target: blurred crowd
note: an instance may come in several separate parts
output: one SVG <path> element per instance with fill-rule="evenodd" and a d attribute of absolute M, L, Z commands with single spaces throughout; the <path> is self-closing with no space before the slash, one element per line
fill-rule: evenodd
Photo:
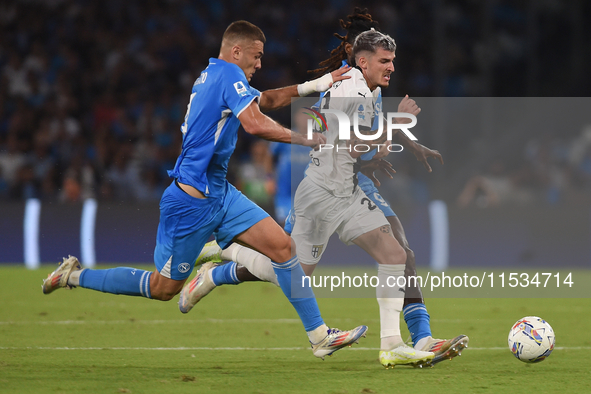
<path fill-rule="evenodd" d="M 496 157 L 488 162 L 480 172 L 471 176 L 458 196 L 456 202 L 459 207 L 476 206 L 481 208 L 506 204 L 518 204 L 523 205 L 535 202 L 542 202 L 552 205 L 561 203 L 570 204 L 587 203 L 591 201 L 591 123 L 581 131 L 578 137 L 566 140 L 546 135 L 541 138 L 528 140 L 523 147 L 523 154 L 517 163 L 512 163 L 501 157 Z"/>
<path fill-rule="evenodd" d="M 89 197 L 114 201 L 157 201 L 170 182 L 165 171 L 173 167 L 181 145 L 180 129 L 193 82 L 212 57 L 217 57 L 221 37 L 229 22 L 244 18 L 260 26 L 267 36 L 262 70 L 253 77 L 252 85 L 261 90 L 298 83 L 311 78 L 310 73 L 340 42 L 332 33 L 344 33 L 337 21 L 347 16 L 358 3 L 351 1 L 304 1 L 283 3 L 267 0 L 250 1 L 160 0 L 13 0 L 0 3 L 0 200 L 39 198 L 45 201 L 77 202 Z M 362 2 L 380 22 L 382 30 L 392 35 L 398 43 L 396 70 L 399 76 L 385 94 L 396 96 L 464 96 L 589 95 L 589 78 L 580 78 L 589 62 L 589 49 L 578 28 L 586 23 L 590 5 L 574 1 L 578 9 L 553 0 L 535 2 L 495 0 L 483 1 L 385 0 Z M 550 139 L 528 143 L 519 154 L 532 173 L 523 175 L 523 168 L 502 169 L 513 160 L 501 158 L 480 174 L 474 174 L 455 192 L 459 205 L 481 204 L 487 193 L 486 179 L 502 174 L 513 188 L 543 189 L 548 201 L 560 201 L 561 192 L 570 187 L 588 193 L 591 182 L 591 162 L 588 143 L 579 150 L 556 148 Z M 272 156 L 241 130 L 237 150 L 228 178 L 268 205 L 274 192 Z M 397 163 L 398 176 L 389 188 L 402 199 L 419 199 L 428 197 L 428 183 L 414 180 L 414 171 L 404 169 L 417 164 Z M 562 144 L 571 147 L 577 141 L 591 138 L 583 133 Z M 289 125 L 289 113 L 280 112 L 274 117 Z M 446 151 L 446 160 L 455 161 L 453 149 Z M 503 199 L 488 196 L 487 205 Z"/>

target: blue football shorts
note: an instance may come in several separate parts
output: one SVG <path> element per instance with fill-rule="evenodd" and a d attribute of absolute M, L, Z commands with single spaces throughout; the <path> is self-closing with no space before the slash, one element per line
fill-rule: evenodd
<path fill-rule="evenodd" d="M 245 231 L 269 215 L 228 182 L 224 198 L 211 198 L 199 199 L 190 196 L 182 190 L 174 182 L 164 191 L 160 204 L 160 222 L 158 228 L 154 259 L 156 267 L 162 276 L 176 280 L 182 280 L 189 277 L 195 265 L 195 261 L 205 244 L 213 234 L 222 249 L 227 247 L 237 235 Z"/>
<path fill-rule="evenodd" d="M 358 185 L 366 195 L 369 198 L 380 208 L 386 217 L 397 216 L 392 209 L 387 201 L 382 197 L 377 188 L 374 184 L 369 178 L 362 174 L 358 172 Z"/>

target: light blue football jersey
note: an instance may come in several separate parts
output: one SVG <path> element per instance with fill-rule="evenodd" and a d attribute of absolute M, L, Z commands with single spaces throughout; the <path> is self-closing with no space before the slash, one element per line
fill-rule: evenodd
<path fill-rule="evenodd" d="M 250 86 L 242 70 L 236 65 L 217 58 L 210 58 L 209 64 L 194 83 L 184 122 L 180 128 L 183 135 L 182 150 L 173 170 L 168 171 L 169 176 L 182 183 L 190 185 L 210 197 L 223 198 L 227 185 L 226 176 L 230 157 L 235 149 L 240 122 L 238 117 L 251 102 L 260 98 L 260 92 Z"/>

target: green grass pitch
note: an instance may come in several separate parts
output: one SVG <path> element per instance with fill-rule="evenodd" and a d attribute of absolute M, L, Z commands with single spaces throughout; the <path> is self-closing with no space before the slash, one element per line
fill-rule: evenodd
<path fill-rule="evenodd" d="M 218 288 L 187 315 L 179 313 L 176 301 L 164 302 L 104 294 L 84 289 L 60 290 L 50 295 L 41 294 L 41 281 L 54 266 L 45 266 L 34 272 L 22 267 L 9 266 L 0 268 L 0 393 L 384 393 L 587 393 L 591 384 L 591 339 L 587 330 L 591 327 L 591 299 L 513 299 L 497 298 L 427 299 L 434 337 L 450 337 L 462 333 L 470 336 L 470 346 L 460 357 L 428 369 L 402 367 L 386 370 L 378 363 L 379 330 L 378 309 L 375 299 L 318 299 L 326 323 L 346 330 L 362 323 L 369 326 L 368 336 L 352 348 L 343 349 L 324 361 L 313 357 L 299 319 L 279 289 L 270 284 L 254 283 Z M 557 335 L 556 348 L 550 358 L 538 364 L 529 365 L 516 360 L 507 348 L 507 332 L 517 319 L 527 315 L 539 315 L 551 323 Z"/>

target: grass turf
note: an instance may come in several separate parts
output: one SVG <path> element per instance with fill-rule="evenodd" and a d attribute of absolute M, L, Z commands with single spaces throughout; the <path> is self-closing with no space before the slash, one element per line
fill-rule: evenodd
<path fill-rule="evenodd" d="M 54 267 L 46 266 L 36 272 L 13 266 L 1 267 L 0 308 L 0 393 L 290 393 L 303 392 L 326 393 L 447 393 L 588 392 L 591 376 L 588 366 L 591 341 L 585 329 L 591 325 L 591 299 L 507 299 L 499 298 L 427 299 L 434 337 L 451 337 L 462 333 L 470 336 L 470 346 L 459 358 L 441 363 L 430 369 L 397 368 L 386 371 L 378 362 L 379 327 L 376 299 L 318 299 L 326 323 L 346 330 L 360 324 L 369 324 L 368 337 L 352 348 L 341 350 L 325 361 L 312 357 L 299 319 L 279 289 L 269 284 L 256 283 L 219 287 L 186 316 L 178 311 L 176 301 L 162 302 L 131 297 L 109 295 L 84 289 L 60 290 L 50 295 L 43 295 L 40 288 L 42 278 Z M 527 315 L 538 315 L 549 321 L 557 335 L 557 349 L 542 363 L 530 365 L 517 361 L 507 348 L 507 333 L 517 319 Z"/>

